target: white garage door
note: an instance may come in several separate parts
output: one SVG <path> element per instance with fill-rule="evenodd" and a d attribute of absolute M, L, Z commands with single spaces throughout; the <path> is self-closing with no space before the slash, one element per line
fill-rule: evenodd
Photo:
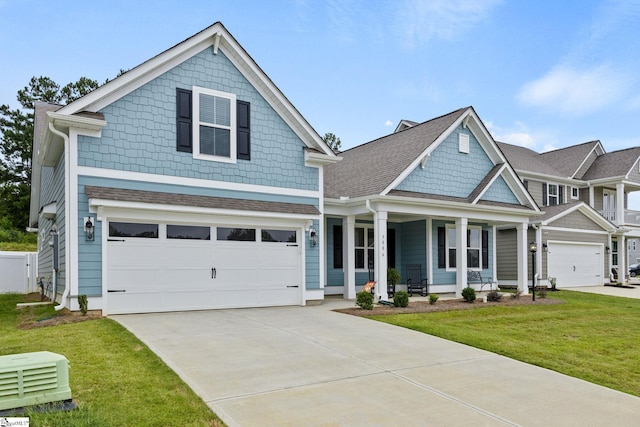
<path fill-rule="evenodd" d="M 302 304 L 302 258 L 299 240 L 300 232 L 294 228 L 284 229 L 236 228 L 113 222 L 109 224 L 110 235 L 107 242 L 107 312 L 112 314 L 286 305 Z"/>
<path fill-rule="evenodd" d="M 599 244 L 587 244 L 556 242 L 548 242 L 548 251 L 547 255 L 548 263 L 548 276 L 557 278 L 557 288 L 567 287 L 590 286 L 603 285 L 603 280 L 604 262 L 603 245 Z"/>

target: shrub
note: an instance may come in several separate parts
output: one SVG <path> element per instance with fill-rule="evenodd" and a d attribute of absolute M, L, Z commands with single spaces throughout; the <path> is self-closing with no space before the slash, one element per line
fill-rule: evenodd
<path fill-rule="evenodd" d="M 86 315 L 88 308 L 88 304 L 87 295 L 82 294 L 84 295 L 78 295 L 78 301 L 80 309 L 81 312 L 83 316 Z"/>
<path fill-rule="evenodd" d="M 409 302 L 409 296 L 408 292 L 404 291 L 401 290 L 396 292 L 393 299 L 395 308 L 396 307 L 407 307 Z"/>
<path fill-rule="evenodd" d="M 364 309 L 368 310 L 372 310 L 373 308 L 373 303 L 374 297 L 372 293 L 366 291 L 362 291 L 357 293 L 356 304 L 357 305 Z"/>
<path fill-rule="evenodd" d="M 487 301 L 496 302 L 497 302 L 501 301 L 502 297 L 502 295 L 497 289 L 495 290 L 491 290 L 487 295 Z"/>
<path fill-rule="evenodd" d="M 467 287 L 462 290 L 462 296 L 465 301 L 466 302 L 471 303 L 475 301 L 476 299 L 476 293 L 474 289 L 470 287 Z"/>
<path fill-rule="evenodd" d="M 522 293 L 523 292 L 519 289 L 515 289 L 517 290 L 512 294 L 511 293 L 511 298 L 514 299 L 518 300 L 520 297 Z"/>
<path fill-rule="evenodd" d="M 551 285 L 551 291 L 557 291 L 556 286 L 556 278 L 554 277 L 550 277 L 548 278 Z"/>
<path fill-rule="evenodd" d="M 439 298 L 440 297 L 436 294 L 429 294 L 429 303 L 432 305 L 434 305 L 437 301 Z"/>
<path fill-rule="evenodd" d="M 547 295 L 547 287 L 543 286 L 539 287 L 536 287 L 536 292 L 539 297 L 544 299 Z"/>
<path fill-rule="evenodd" d="M 387 271 L 387 279 L 388 283 L 394 285 L 399 283 L 401 279 L 401 276 L 397 269 L 393 268 L 388 268 Z"/>

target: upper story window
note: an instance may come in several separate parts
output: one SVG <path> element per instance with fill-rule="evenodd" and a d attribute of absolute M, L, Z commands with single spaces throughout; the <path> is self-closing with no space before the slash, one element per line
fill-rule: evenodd
<path fill-rule="evenodd" d="M 237 100 L 235 94 L 194 86 L 192 90 L 177 88 L 177 151 L 192 152 L 193 158 L 223 162 L 235 163 L 237 159 L 250 160 L 250 103 Z"/>
<path fill-rule="evenodd" d="M 236 120 L 235 108 L 230 107 L 236 103 L 235 95 L 202 88 L 194 88 L 194 115 L 193 132 L 194 157 L 213 160 L 236 162 L 236 134 L 235 130 Z"/>
<path fill-rule="evenodd" d="M 543 190 L 543 206 L 553 206 L 558 205 L 564 203 L 563 190 L 564 187 L 557 184 L 544 183 L 542 184 Z"/>
<path fill-rule="evenodd" d="M 571 198 L 574 199 L 579 199 L 579 189 L 576 187 L 571 187 Z"/>

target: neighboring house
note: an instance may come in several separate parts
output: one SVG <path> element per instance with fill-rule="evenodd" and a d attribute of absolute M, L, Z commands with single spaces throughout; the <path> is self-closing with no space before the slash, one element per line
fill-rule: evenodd
<path fill-rule="evenodd" d="M 640 238 L 640 212 L 628 210 L 628 193 L 640 190 L 640 147 L 606 153 L 600 141 L 592 141 L 544 153 L 538 153 L 529 149 L 504 143 L 498 143 L 500 148 L 516 171 L 544 214 L 539 217 L 532 217 L 529 239 L 538 243 L 536 270 L 543 284 L 548 284 L 548 277 L 555 277 L 558 287 L 601 285 L 611 280 L 612 269 L 616 272 L 628 271 L 627 245 L 625 240 Z M 498 279 L 504 284 L 517 281 L 518 267 L 510 255 L 515 247 L 515 230 L 502 227 L 498 232 Z"/>
<path fill-rule="evenodd" d="M 325 167 L 324 208 L 326 235 L 326 294 L 341 294 L 348 298 L 355 298 L 356 291 L 374 275 L 377 297 L 387 299 L 386 276 L 388 267 L 395 267 L 404 278 L 400 283 L 406 283 L 407 265 L 420 265 L 423 276 L 429 280 L 429 292 L 456 292 L 457 296 L 468 283 L 467 276 L 468 270 L 480 271 L 483 276 L 495 278 L 498 267 L 496 237 L 498 228 L 516 228 L 516 244 L 512 256 L 518 267 L 516 281 L 523 292 L 527 291 L 528 229 L 530 217 L 541 214 L 538 207 L 471 106 L 422 123 L 403 120 L 394 133 L 340 153 L 343 160 Z"/>
<path fill-rule="evenodd" d="M 220 22 L 215 24 L 64 107 L 36 104 L 30 227 L 39 229 L 39 275 L 50 281 L 61 304 L 78 311 L 77 295 L 88 295 L 89 309 L 102 310 L 103 314 L 300 304 L 323 300 L 325 283 L 323 236 L 323 166 L 340 160 Z"/>

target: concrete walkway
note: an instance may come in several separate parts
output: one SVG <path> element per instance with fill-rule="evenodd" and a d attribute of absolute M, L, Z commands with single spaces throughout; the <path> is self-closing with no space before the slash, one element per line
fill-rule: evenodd
<path fill-rule="evenodd" d="M 631 298 L 640 299 L 640 281 L 633 279 L 628 283 L 627 287 L 605 286 L 592 286 L 586 287 L 564 288 L 560 288 L 563 290 L 567 290 L 613 296 Z"/>
<path fill-rule="evenodd" d="M 224 310 L 112 316 L 155 351 L 229 426 L 512 426 L 636 426 L 640 424 L 640 398 L 629 395 L 481 350 L 390 325 L 330 311 L 334 308 L 354 303 L 341 300 L 328 300 L 322 306 Z"/>

